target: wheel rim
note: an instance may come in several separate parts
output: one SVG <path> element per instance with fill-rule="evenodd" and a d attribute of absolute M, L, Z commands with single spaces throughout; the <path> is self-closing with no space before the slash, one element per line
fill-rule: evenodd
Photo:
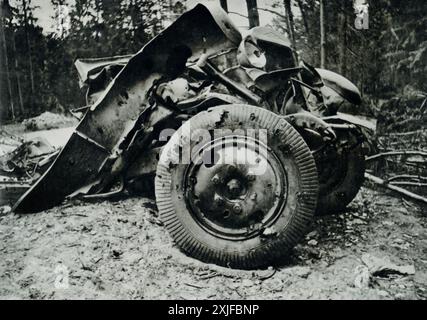
<path fill-rule="evenodd" d="M 202 261 L 228 267 L 248 269 L 269 265 L 278 258 L 283 256 L 304 234 L 308 225 L 312 220 L 318 197 L 318 182 L 316 166 L 312 155 L 307 145 L 301 136 L 290 124 L 273 113 L 258 107 L 247 105 L 227 105 L 218 106 L 196 115 L 189 120 L 192 132 L 199 129 L 210 130 L 210 142 L 214 129 L 221 129 L 221 135 L 245 135 L 245 131 L 252 136 L 253 128 L 267 129 L 270 161 L 276 156 L 285 170 L 280 169 L 278 176 L 283 176 L 283 203 L 276 205 L 278 214 L 273 223 L 268 222 L 258 235 L 251 238 L 235 241 L 240 238 L 247 238 L 251 235 L 221 234 L 207 226 L 200 219 L 195 217 L 189 201 L 193 186 L 199 182 L 191 178 L 190 171 L 198 172 L 197 163 L 190 164 L 185 160 L 200 149 L 200 140 L 191 142 L 182 138 L 187 128 L 181 127 L 163 149 L 160 157 L 155 180 L 157 206 L 162 220 L 178 247 L 188 254 Z M 239 186 L 235 187 L 234 182 L 230 184 L 242 193 L 246 192 Z M 263 141 L 261 131 L 258 138 Z"/>
<path fill-rule="evenodd" d="M 257 236 L 261 232 L 273 224 L 282 211 L 287 199 L 287 175 L 283 165 L 273 152 L 266 146 L 257 140 L 243 136 L 228 136 L 211 141 L 198 149 L 186 171 L 184 179 L 184 186 L 186 186 L 185 199 L 189 210 L 199 225 L 208 232 L 218 237 L 233 240 L 242 240 Z"/>

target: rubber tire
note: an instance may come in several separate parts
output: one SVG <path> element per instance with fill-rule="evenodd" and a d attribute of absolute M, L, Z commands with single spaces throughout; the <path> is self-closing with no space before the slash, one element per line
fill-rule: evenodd
<path fill-rule="evenodd" d="M 193 217 L 187 208 L 183 189 L 181 184 L 187 164 L 171 164 L 167 155 L 176 151 L 181 135 L 181 127 L 171 138 L 162 151 L 156 174 L 155 183 L 156 200 L 161 219 L 178 247 L 191 256 L 205 262 L 233 268 L 250 269 L 267 266 L 282 258 L 299 240 L 306 232 L 308 226 L 312 221 L 318 197 L 318 181 L 316 165 L 309 149 L 301 135 L 285 120 L 270 111 L 258 107 L 246 105 L 226 105 L 212 108 L 196 115 L 190 119 L 191 130 L 203 129 L 236 128 L 250 129 L 257 128 L 267 129 L 268 135 L 268 146 L 280 160 L 285 169 L 289 186 L 287 197 L 287 201 L 274 224 L 276 232 L 275 236 L 264 238 L 259 234 L 250 239 L 236 240 L 230 240 L 218 237 L 204 230 Z M 289 148 L 285 151 L 280 147 L 285 140 L 289 143 Z M 194 146 L 192 142 L 188 144 L 190 149 Z M 289 172 L 293 172 L 295 176 L 289 177 Z M 304 194 L 303 198 L 297 195 Z"/>
<path fill-rule="evenodd" d="M 336 214 L 342 212 L 347 206 L 356 196 L 364 182 L 365 164 L 365 158 L 362 150 L 362 146 L 358 146 L 347 153 L 346 166 L 346 172 L 344 177 L 337 186 L 336 186 L 331 190 L 322 190 L 322 184 L 320 187 L 319 198 L 316 213 L 318 215 Z"/>

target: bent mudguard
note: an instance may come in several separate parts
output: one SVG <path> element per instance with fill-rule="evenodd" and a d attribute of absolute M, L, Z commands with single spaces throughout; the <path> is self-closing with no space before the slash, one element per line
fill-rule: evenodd
<path fill-rule="evenodd" d="M 37 212 L 60 203 L 69 194 L 80 186 L 85 184 L 85 182 L 93 180 L 97 175 L 99 166 L 110 154 L 108 150 L 95 143 L 75 132 L 70 138 L 68 142 L 60 154 L 50 168 L 18 201 L 13 208 L 14 212 L 23 213 Z"/>

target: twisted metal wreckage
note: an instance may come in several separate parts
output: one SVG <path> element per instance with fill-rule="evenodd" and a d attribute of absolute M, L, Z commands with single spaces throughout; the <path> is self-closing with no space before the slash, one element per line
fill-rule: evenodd
<path fill-rule="evenodd" d="M 341 211 L 356 195 L 363 181 L 364 171 L 364 138 L 362 127 L 367 124 L 355 117 L 337 112 L 342 103 L 361 104 L 361 96 L 356 86 L 342 76 L 327 70 L 314 68 L 307 64 L 296 65 L 288 39 L 271 29 L 264 27 L 253 28 L 243 37 L 222 9 L 198 4 L 148 43 L 135 55 L 101 59 L 77 60 L 76 65 L 82 82 L 88 87 L 87 96 L 88 106 L 79 110 L 83 115 L 73 134 L 52 165 L 19 200 L 12 210 L 22 213 L 37 212 L 60 204 L 65 198 L 82 197 L 106 197 L 147 184 L 154 188 L 160 216 L 178 246 L 190 255 L 204 261 L 232 267 L 249 268 L 264 266 L 286 253 L 304 233 L 314 213 Z M 193 133 L 202 129 L 215 134 L 206 144 L 184 136 L 186 127 Z M 242 153 L 255 161 L 222 162 L 224 155 L 233 154 L 239 158 Z M 194 157 L 187 164 L 176 160 L 187 151 Z M 268 134 L 265 142 L 259 134 L 249 135 L 252 129 L 263 130 Z M 264 174 L 254 174 L 254 164 L 264 164 Z M 177 130 L 169 140 L 164 136 L 165 128 Z"/>

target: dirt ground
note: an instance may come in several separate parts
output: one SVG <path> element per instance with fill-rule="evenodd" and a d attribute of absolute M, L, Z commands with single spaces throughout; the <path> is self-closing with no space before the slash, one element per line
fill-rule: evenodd
<path fill-rule="evenodd" d="M 249 271 L 233 270 L 203 263 L 188 257 L 177 249 L 158 218 L 153 200 L 145 198 L 129 198 L 114 202 L 89 203 L 75 202 L 66 204 L 38 214 L 22 215 L 7 214 L 0 217 L 0 298 L 5 299 L 231 299 L 427 299 L 427 220 L 426 209 L 382 191 L 375 191 L 364 187 L 345 213 L 334 216 L 319 217 L 313 222 L 312 230 L 302 242 L 290 253 L 289 260 L 281 265 L 262 270 Z M 396 265 L 413 265 L 416 273 L 410 276 L 394 275 L 364 278 L 359 276 L 364 268 L 361 257 L 367 254 L 376 258 L 388 258 Z"/>

